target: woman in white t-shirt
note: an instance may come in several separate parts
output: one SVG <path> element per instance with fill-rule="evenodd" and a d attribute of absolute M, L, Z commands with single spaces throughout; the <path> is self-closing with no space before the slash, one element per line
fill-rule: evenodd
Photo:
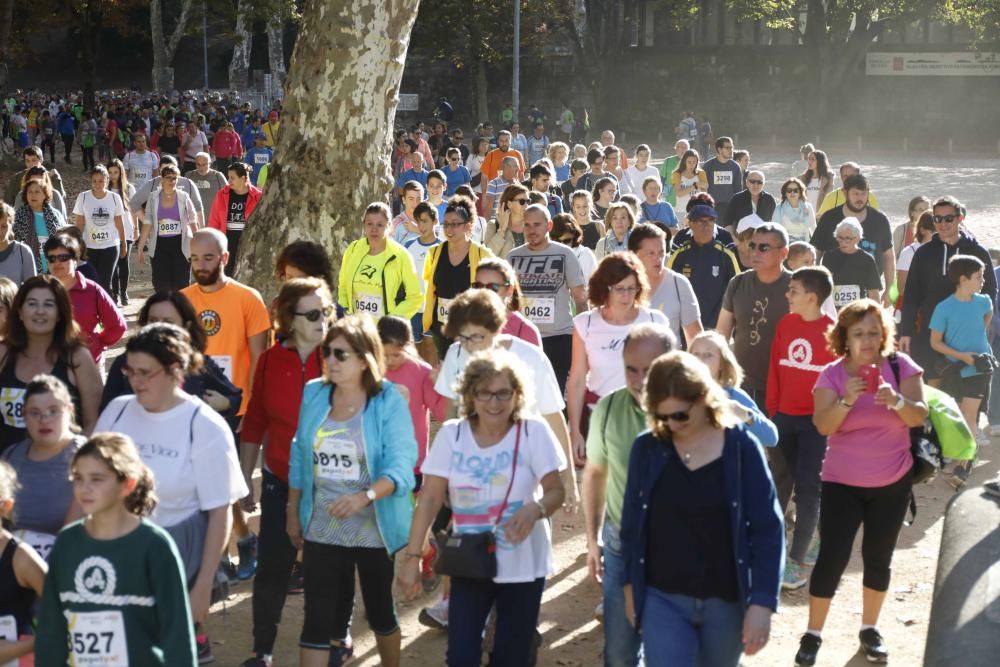
<path fill-rule="evenodd" d="M 130 436 L 135 441 L 143 460 L 154 473 L 158 503 L 149 520 L 171 533 L 186 571 L 192 616 L 196 625 L 207 618 L 217 566 L 226 546 L 231 527 L 230 505 L 249 494 L 238 461 L 231 429 L 218 413 L 200 399 L 185 392 L 181 388 L 187 375 L 201 367 L 201 355 L 193 349 L 187 331 L 173 324 L 157 323 L 145 326 L 129 340 L 126 348 L 127 362 L 123 370 L 136 394 L 118 397 L 107 405 L 94 430 L 119 432 Z M 202 635 L 199 648 L 208 640 Z"/>
<path fill-rule="evenodd" d="M 603 396 L 625 385 L 625 371 L 621 348 L 628 331 L 636 324 L 650 322 L 669 325 L 668 319 L 662 312 L 648 308 L 644 304 L 648 301 L 649 287 L 642 264 L 633 252 L 616 252 L 603 258 L 589 281 L 588 294 L 592 309 L 577 315 L 574 319 L 571 366 L 567 386 L 567 411 L 574 454 L 581 462 L 585 457 L 585 433 L 583 427 L 584 410 L 590 408 Z"/>
<path fill-rule="evenodd" d="M 203 152 L 208 152 L 210 146 L 205 133 L 201 130 L 196 122 L 192 120 L 187 125 L 187 131 L 183 140 L 181 151 L 183 158 L 183 174 L 196 168 L 195 160 L 198 153 Z"/>
<path fill-rule="evenodd" d="M 449 615 L 447 658 L 450 665 L 480 665 L 482 632 L 492 606 L 496 607 L 496 639 L 489 663 L 497 667 L 512 667 L 530 664 L 534 635 L 546 577 L 554 572 L 549 517 L 561 507 L 566 492 L 558 474 L 568 466 L 555 436 L 545 422 L 530 415 L 527 397 L 532 387 L 519 359 L 508 352 L 493 349 L 476 354 L 467 365 L 458 389 L 461 418 L 447 421 L 438 433 L 422 468 L 424 480 L 397 578 L 400 590 L 410 599 L 421 590 L 419 566 L 423 542 L 446 497 L 451 501 L 456 534 L 496 533 L 496 575 L 490 580 L 452 576 Z"/>
<path fill-rule="evenodd" d="M 640 144 L 636 149 L 634 156 L 634 163 L 625 170 L 625 177 L 620 184 L 621 194 L 635 194 L 641 196 L 643 183 L 647 177 L 654 177 L 659 184 L 661 180 L 658 169 L 650 165 L 651 151 L 648 145 Z"/>
<path fill-rule="evenodd" d="M 108 294 L 112 293 L 111 280 L 119 258 L 127 254 L 126 236 L 124 226 L 124 206 L 121 196 L 108 189 L 110 177 L 107 169 L 102 165 L 96 165 L 91 171 L 91 189 L 83 191 L 78 195 L 73 211 L 76 226 L 82 230 L 87 250 L 87 261 L 97 270 L 99 284 Z"/>

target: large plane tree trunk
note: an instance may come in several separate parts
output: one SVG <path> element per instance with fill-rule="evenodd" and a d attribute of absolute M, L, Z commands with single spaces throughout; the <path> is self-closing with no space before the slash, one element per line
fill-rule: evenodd
<path fill-rule="evenodd" d="M 237 17 L 234 32 L 234 48 L 228 70 L 230 90 L 245 91 L 249 86 L 249 75 L 252 41 L 252 36 L 248 27 L 249 19 L 245 0 L 240 0 L 237 9 Z"/>
<path fill-rule="evenodd" d="M 284 19 L 282 14 L 278 14 L 269 21 L 267 29 L 269 60 L 269 69 L 272 76 L 274 89 L 278 91 L 282 89 L 287 78 L 287 73 L 284 60 Z"/>
<path fill-rule="evenodd" d="M 289 242 L 306 238 L 325 246 L 335 267 L 339 267 L 348 243 L 361 236 L 363 211 L 372 201 L 386 201 L 392 187 L 390 151 L 394 116 L 411 32 L 420 0 L 307 0 L 286 83 L 281 127 L 265 195 L 252 216 L 240 245 L 239 276 L 261 290 L 267 300 L 278 291 L 273 267 L 276 254 Z"/>
<path fill-rule="evenodd" d="M 164 26 L 162 0 L 152 0 L 150 6 L 150 22 L 153 52 L 153 68 L 152 72 L 153 88 L 162 93 L 166 93 L 174 88 L 174 72 L 172 64 L 178 45 L 186 30 L 194 0 L 181 0 L 181 13 L 177 20 L 173 33 L 168 36 Z"/>

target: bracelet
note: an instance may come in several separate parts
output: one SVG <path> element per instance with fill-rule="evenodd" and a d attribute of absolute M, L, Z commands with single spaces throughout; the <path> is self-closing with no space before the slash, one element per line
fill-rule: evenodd
<path fill-rule="evenodd" d="M 416 554 L 408 552 L 404 552 L 404 556 L 415 559 L 421 559 L 423 555 L 418 553 Z"/>
<path fill-rule="evenodd" d="M 839 397 L 838 404 L 843 407 L 847 409 L 851 409 L 853 407 L 853 403 L 849 404 L 845 401 L 843 397 Z"/>
<path fill-rule="evenodd" d="M 540 514 L 540 519 L 543 519 L 547 517 L 547 512 L 544 506 L 541 501 L 535 501 L 535 505 L 538 507 Z"/>

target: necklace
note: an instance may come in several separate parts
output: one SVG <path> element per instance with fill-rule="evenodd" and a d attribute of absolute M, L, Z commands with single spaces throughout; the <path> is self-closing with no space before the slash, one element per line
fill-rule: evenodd
<path fill-rule="evenodd" d="M 683 458 L 685 463 L 690 463 L 692 457 L 690 452 L 683 452 L 682 455 Z"/>

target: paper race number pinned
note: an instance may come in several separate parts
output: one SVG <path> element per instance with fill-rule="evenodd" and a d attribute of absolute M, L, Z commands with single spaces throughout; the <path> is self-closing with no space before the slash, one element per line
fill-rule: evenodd
<path fill-rule="evenodd" d="M 320 434 L 320 441 L 313 452 L 314 468 L 318 477 L 333 481 L 356 481 L 360 479 L 360 467 L 357 454 L 357 447 L 355 443 L 330 435 L 324 436 Z"/>
<path fill-rule="evenodd" d="M 70 652 L 70 664 L 74 667 L 95 667 L 109 665 L 117 667 L 127 667 L 129 663 L 124 622 L 121 611 L 110 610 L 97 612 L 67 612 L 68 641 Z"/>
<path fill-rule="evenodd" d="M 834 304 L 837 309 L 843 308 L 854 301 L 861 298 L 861 290 L 859 285 L 836 285 L 833 292 Z"/>
<path fill-rule="evenodd" d="M 25 389 L 14 387 L 3 387 L 0 391 L 0 411 L 2 411 L 2 417 L 4 424 L 9 427 L 21 429 L 25 428 L 23 412 L 24 408 L 24 399 Z"/>
<path fill-rule="evenodd" d="M 534 297 L 532 298 L 526 298 L 523 310 L 524 315 L 532 322 L 536 324 L 550 324 L 554 323 L 555 306 L 555 297 Z"/>
<path fill-rule="evenodd" d="M 448 299 L 437 297 L 437 319 L 442 325 L 447 323 L 451 305 L 453 299 Z"/>
<path fill-rule="evenodd" d="M 714 173 L 714 185 L 731 185 L 733 182 L 733 176 L 732 172 L 728 171 L 718 171 Z"/>
<path fill-rule="evenodd" d="M 24 529 L 15 531 L 16 538 L 32 547 L 47 562 L 57 536 Z"/>
<path fill-rule="evenodd" d="M 365 313 L 370 315 L 376 319 L 380 318 L 383 314 L 382 309 L 382 300 L 381 296 L 360 293 L 355 295 L 355 313 Z"/>
<path fill-rule="evenodd" d="M 181 230 L 181 224 L 179 220 L 166 219 L 165 218 L 158 221 L 158 236 L 165 237 L 176 236 L 180 234 Z"/>

